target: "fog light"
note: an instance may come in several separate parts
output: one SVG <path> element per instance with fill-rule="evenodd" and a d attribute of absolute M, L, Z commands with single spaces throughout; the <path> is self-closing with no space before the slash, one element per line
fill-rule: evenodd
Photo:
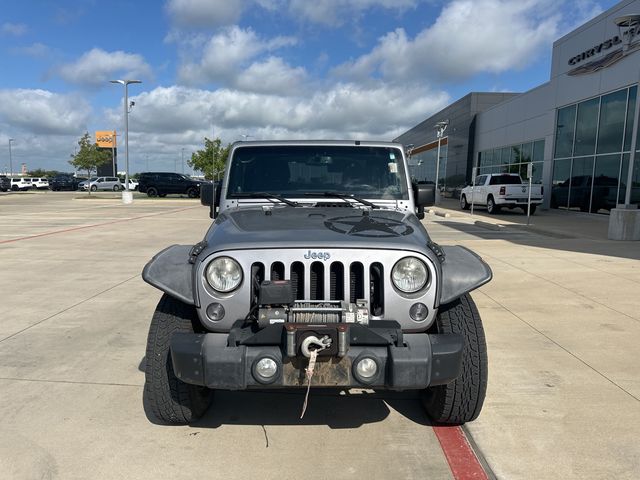
<path fill-rule="evenodd" d="M 207 307 L 206 312 L 209 319 L 215 322 L 219 321 L 223 319 L 225 315 L 225 310 L 223 306 L 219 303 L 212 303 Z"/>
<path fill-rule="evenodd" d="M 372 380 L 376 375 L 378 371 L 378 366 L 376 361 L 372 358 L 368 357 L 364 357 L 356 363 L 356 375 L 359 380 L 366 382 Z"/>
<path fill-rule="evenodd" d="M 271 383 L 276 380 L 279 372 L 279 365 L 277 361 L 273 358 L 269 357 L 263 357 L 256 361 L 253 366 L 253 375 L 256 380 L 261 383 L 266 384 Z"/>
<path fill-rule="evenodd" d="M 417 322 L 422 322 L 428 317 L 429 311 L 426 305 L 422 303 L 416 303 L 411 306 L 409 313 L 411 319 Z"/>

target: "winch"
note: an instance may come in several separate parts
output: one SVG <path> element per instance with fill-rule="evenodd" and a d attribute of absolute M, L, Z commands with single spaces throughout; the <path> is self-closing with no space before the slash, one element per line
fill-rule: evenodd
<path fill-rule="evenodd" d="M 358 300 L 354 303 L 341 300 L 294 300 L 290 283 L 287 279 L 280 281 L 263 281 L 260 287 L 258 299 L 258 326 L 262 328 L 278 323 L 294 323 L 319 325 L 343 323 L 355 323 L 367 325 L 369 321 L 369 312 L 367 302 L 363 300 Z"/>
<path fill-rule="evenodd" d="M 360 300 L 353 303 L 338 300 L 332 301 L 319 301 L 299 300 L 290 305 L 276 305 L 260 306 L 258 312 L 258 325 L 262 328 L 272 324 L 279 323 L 326 324 L 343 323 L 357 323 L 367 325 L 369 321 L 369 314 L 366 301 Z"/>

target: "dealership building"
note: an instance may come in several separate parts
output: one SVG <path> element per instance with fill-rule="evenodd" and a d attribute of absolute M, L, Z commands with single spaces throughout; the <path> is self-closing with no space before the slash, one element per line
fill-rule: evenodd
<path fill-rule="evenodd" d="M 606 215 L 618 204 L 624 204 L 627 191 L 631 151 L 635 151 L 630 196 L 631 204 L 640 202 L 640 139 L 636 140 L 638 128 L 638 111 L 636 104 L 640 68 L 640 0 L 625 0 L 554 42 L 550 78 L 548 82 L 522 94 L 473 92 L 455 102 L 396 138 L 411 150 L 410 167 L 413 177 L 420 181 L 434 181 L 438 170 L 438 184 L 443 196 L 458 197 L 461 186 L 471 182 L 473 167 L 477 167 L 477 174 L 506 172 L 520 173 L 523 178 L 527 178 L 528 164 L 532 163 L 532 181 L 544 185 L 544 207 L 578 210 Z M 440 156 L 438 169 L 435 162 L 439 151 Z"/>

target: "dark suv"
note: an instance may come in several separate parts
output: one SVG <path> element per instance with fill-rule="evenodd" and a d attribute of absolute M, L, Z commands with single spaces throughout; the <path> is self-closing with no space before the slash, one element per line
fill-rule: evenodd
<path fill-rule="evenodd" d="M 11 183 L 9 179 L 9 178 L 4 175 L 0 175 L 0 191 L 5 192 L 11 188 Z"/>
<path fill-rule="evenodd" d="M 169 194 L 186 194 L 191 198 L 197 198 L 200 194 L 200 182 L 196 181 L 185 175 L 168 172 L 144 172 L 139 175 L 139 183 L 138 190 L 143 193 L 147 193 L 148 197 L 153 197 L 158 196 L 163 197 Z"/>
<path fill-rule="evenodd" d="M 49 188 L 54 191 L 68 190 L 73 191 L 77 190 L 78 186 L 79 180 L 75 178 L 71 175 L 56 175 L 49 183 Z"/>

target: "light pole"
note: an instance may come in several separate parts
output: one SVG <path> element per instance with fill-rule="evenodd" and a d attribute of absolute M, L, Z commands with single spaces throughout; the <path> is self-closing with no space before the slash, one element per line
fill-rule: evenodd
<path fill-rule="evenodd" d="M 444 133 L 448 126 L 449 122 L 448 120 L 444 120 L 437 123 L 434 127 L 436 130 L 438 141 L 437 151 L 436 166 L 435 191 L 435 203 L 438 204 L 440 203 L 440 194 L 438 185 L 439 177 L 440 158 L 441 142 Z"/>
<path fill-rule="evenodd" d="M 123 203 L 132 203 L 132 195 L 129 190 L 129 167 L 128 144 L 128 89 L 128 84 L 143 83 L 139 80 L 121 79 L 119 80 L 111 80 L 110 83 L 118 83 L 124 85 L 124 99 L 123 104 L 124 110 L 125 132 L 125 190 L 123 193 Z"/>
<path fill-rule="evenodd" d="M 181 171 L 183 175 L 184 173 L 184 153 L 185 149 L 183 146 L 181 149 L 181 163 L 182 161 L 181 167 Z"/>
<path fill-rule="evenodd" d="M 11 145 L 14 140 L 15 139 L 9 138 L 8 142 L 9 146 L 9 175 L 11 178 L 12 174 L 12 150 Z"/>

